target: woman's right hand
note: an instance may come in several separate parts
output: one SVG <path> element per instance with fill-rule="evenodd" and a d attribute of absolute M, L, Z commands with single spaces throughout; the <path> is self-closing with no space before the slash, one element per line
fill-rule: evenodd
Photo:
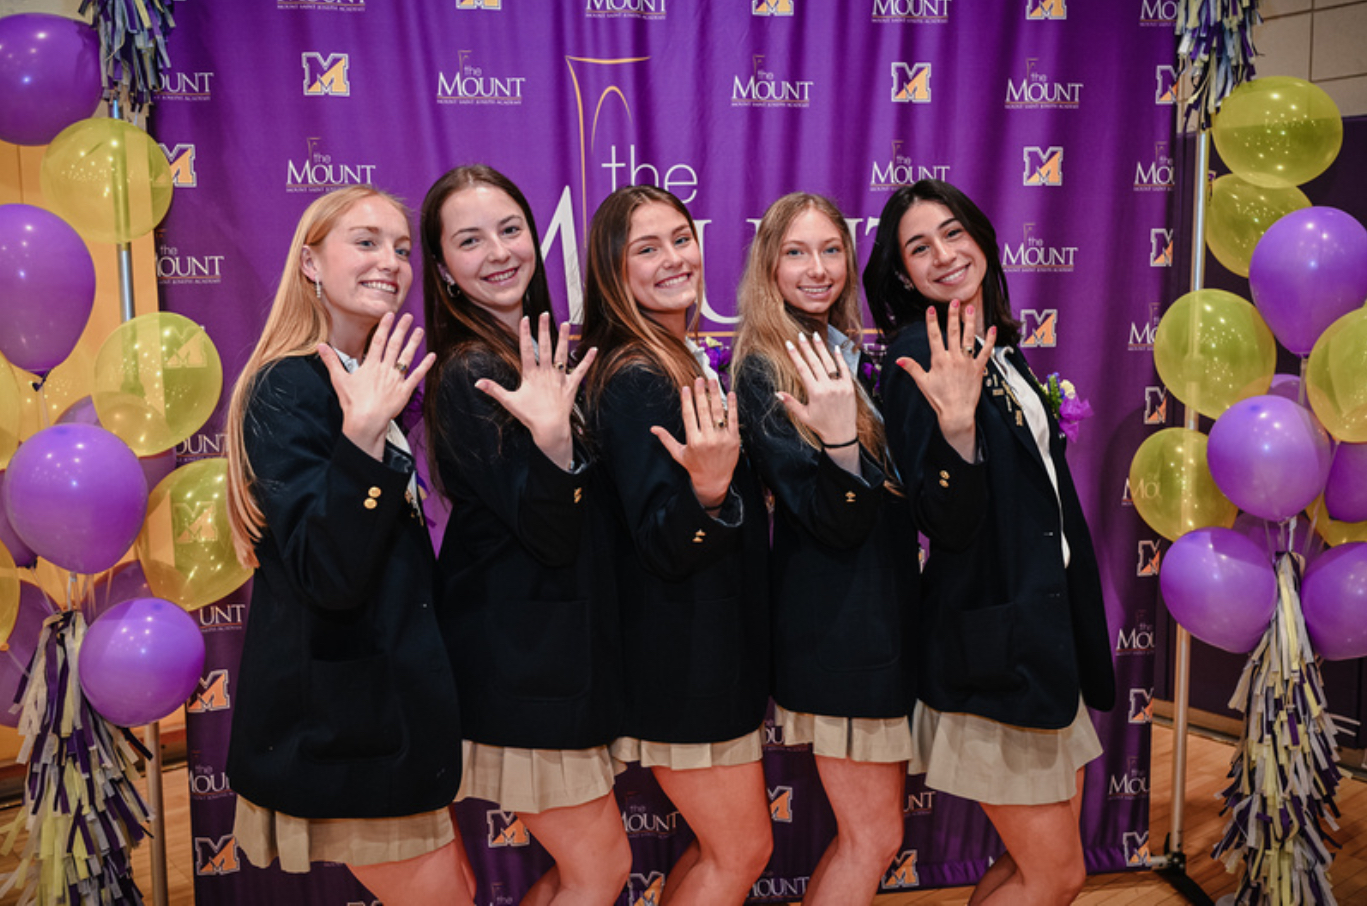
<path fill-rule="evenodd" d="M 824 444 L 838 444 L 836 448 L 826 450 L 826 455 L 847 471 L 857 472 L 859 468 L 859 447 L 857 441 L 857 394 L 852 377 L 842 355 L 828 351 L 824 343 L 815 335 L 810 339 L 802 333 L 796 346 L 790 341 L 786 343 L 787 351 L 803 383 L 807 402 L 803 403 L 781 390 L 776 395 L 794 417 L 813 431 Z"/>
<path fill-rule="evenodd" d="M 376 459 L 383 459 L 384 444 L 389 424 L 402 410 L 435 361 L 435 355 L 430 353 L 414 366 L 413 362 L 423 335 L 423 328 L 417 328 L 405 339 L 413 319 L 410 314 L 403 315 L 395 327 L 393 313 L 385 313 L 373 332 L 367 352 L 355 371 L 348 373 L 332 346 L 320 343 L 317 352 L 327 368 L 343 412 L 343 434 L 360 448 Z"/>
<path fill-rule="evenodd" d="M 912 377 L 924 397 L 936 412 L 941 433 L 949 444 L 968 462 L 974 461 L 976 450 L 975 412 L 981 394 L 982 380 L 995 343 L 996 327 L 988 329 L 981 349 L 975 354 L 973 348 L 976 319 L 974 305 L 961 306 L 957 299 L 950 302 L 947 321 L 948 335 L 943 338 L 934 306 L 928 306 L 926 312 L 928 337 L 931 357 L 929 372 L 909 357 L 900 358 L 895 362 Z"/>
<path fill-rule="evenodd" d="M 685 440 L 681 445 L 664 427 L 654 426 L 649 430 L 658 438 L 672 458 L 687 470 L 696 497 L 705 510 L 715 511 L 725 502 L 735 468 L 739 460 L 740 442 L 736 394 L 732 392 L 723 397 L 719 383 L 715 378 L 706 383 L 699 376 L 691 389 L 685 385 L 680 391 Z"/>
<path fill-rule="evenodd" d="M 548 314 L 543 313 L 539 318 L 537 347 L 532 346 L 529 318 L 521 318 L 519 330 L 521 361 L 520 383 L 517 389 L 510 391 L 491 379 L 481 378 L 474 383 L 475 388 L 489 395 L 527 428 L 536 444 L 549 459 L 566 470 L 572 468 L 573 444 L 571 417 L 579 386 L 588 367 L 596 356 L 596 349 L 590 349 L 574 370 L 568 369 L 569 323 L 560 325 L 558 343 L 552 356 Z"/>

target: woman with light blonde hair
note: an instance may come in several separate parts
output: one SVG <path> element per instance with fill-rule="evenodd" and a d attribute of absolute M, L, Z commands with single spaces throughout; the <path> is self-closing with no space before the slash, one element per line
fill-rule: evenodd
<path fill-rule="evenodd" d="M 613 745 L 613 756 L 647 766 L 697 838 L 667 874 L 663 902 L 676 906 L 725 906 L 742 902 L 767 863 L 773 844 L 762 765 L 762 727 L 768 694 L 767 523 L 763 500 L 741 448 L 734 395 L 723 396 L 717 377 L 690 336 L 703 295 L 701 252 L 693 219 L 677 197 L 649 185 L 617 189 L 598 209 L 589 228 L 583 347 L 597 347 L 601 359 L 587 379 L 589 420 L 617 517 L 614 547 L 625 657 L 648 657 L 650 668 L 632 672 L 627 683 L 622 735 Z"/>
<path fill-rule="evenodd" d="M 228 419 L 228 503 L 238 557 L 256 570 L 237 682 L 227 772 L 238 798 L 234 834 L 248 860 L 262 868 L 277 860 L 287 872 L 306 872 L 314 861 L 343 862 L 369 891 L 387 904 L 472 903 L 473 881 L 450 811 L 460 780 L 460 721 L 449 656 L 437 626 L 433 554 L 416 491 L 413 458 L 394 420 L 432 364 L 432 355 L 416 359 L 422 335 L 409 314 L 395 320 L 412 281 L 408 213 L 395 198 L 370 187 L 349 187 L 316 199 L 301 216 L 263 333 L 233 392 Z"/>
<path fill-rule="evenodd" d="M 908 716 L 913 698 L 903 643 L 917 597 L 916 534 L 909 507 L 892 477 L 881 419 L 859 377 L 865 371 L 853 243 L 841 213 L 827 198 L 794 192 L 773 202 L 758 226 L 739 291 L 735 379 L 745 446 L 775 501 L 771 559 L 775 715 L 786 745 L 812 744 L 819 776 L 836 818 L 837 833 L 811 875 L 803 904 L 870 904 L 903 839 L 903 795 L 911 742 Z"/>

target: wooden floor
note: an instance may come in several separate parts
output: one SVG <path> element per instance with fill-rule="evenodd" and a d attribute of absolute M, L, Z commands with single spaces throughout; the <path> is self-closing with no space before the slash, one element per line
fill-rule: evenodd
<path fill-rule="evenodd" d="M 1232 752 L 1228 744 L 1194 735 L 1190 736 L 1184 845 L 1187 873 L 1213 901 L 1236 890 L 1238 880 L 1208 855 L 1226 823 L 1219 815 L 1219 796 Z M 1343 845 L 1332 867 L 1334 891 L 1340 905 L 1367 904 L 1367 782 L 1345 779 L 1336 801 L 1342 815 L 1339 831 L 1330 834 Z M 167 816 L 168 900 L 170 906 L 193 906 L 193 867 L 186 774 L 182 766 L 164 773 L 165 808 Z M 1150 906 L 1188 902 L 1172 886 L 1152 872 L 1093 875 L 1076 903 L 1115 906 Z M 1155 856 L 1163 851 L 1163 841 L 1170 831 L 1172 732 L 1164 726 L 1154 726 L 1151 780 L 1151 850 Z M 914 904 L 965 904 L 969 888 L 948 888 L 879 896 L 876 906 L 910 906 Z M 136 878 L 147 903 L 151 905 L 150 846 L 144 844 L 135 851 Z M 0 859 L 0 872 L 12 871 L 18 860 L 12 855 Z M 16 809 L 0 809 L 0 826 L 7 827 Z M 16 893 L 0 898 L 0 906 L 17 903 Z M 15 849 L 23 849 L 22 835 Z"/>

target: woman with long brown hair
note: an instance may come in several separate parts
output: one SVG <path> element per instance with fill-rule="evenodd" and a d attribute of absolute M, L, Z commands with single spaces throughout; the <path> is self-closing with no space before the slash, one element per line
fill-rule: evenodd
<path fill-rule="evenodd" d="M 649 659 L 649 668 L 633 672 L 627 685 L 623 735 L 613 746 L 614 756 L 649 767 L 697 838 L 667 875 L 664 901 L 675 906 L 740 904 L 767 863 L 773 842 L 762 767 L 762 726 L 768 693 L 767 519 L 758 486 L 742 453 L 734 394 L 725 396 L 690 335 L 703 294 L 703 270 L 696 229 L 686 207 L 670 193 L 647 185 L 617 189 L 596 211 L 589 232 L 583 345 L 599 349 L 600 361 L 586 383 L 590 422 L 616 504 L 619 528 L 615 548 L 625 656 Z"/>
<path fill-rule="evenodd" d="M 414 461 L 394 420 L 432 364 L 432 356 L 416 357 L 422 334 L 408 314 L 396 319 L 412 281 L 408 213 L 396 199 L 368 186 L 330 192 L 310 205 L 299 221 L 264 331 L 233 392 L 227 422 L 230 519 L 239 559 L 256 570 L 237 685 L 227 769 L 238 798 L 234 834 L 251 863 L 304 873 L 314 861 L 343 862 L 371 893 L 391 904 L 472 903 L 473 880 L 449 811 L 461 778 L 459 712 L 449 659 L 438 627 L 432 552 L 416 491 Z"/>

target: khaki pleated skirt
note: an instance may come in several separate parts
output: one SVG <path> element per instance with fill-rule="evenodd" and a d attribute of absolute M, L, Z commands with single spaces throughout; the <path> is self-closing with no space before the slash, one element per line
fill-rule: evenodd
<path fill-rule="evenodd" d="M 462 744 L 463 766 L 462 782 L 456 799 L 476 798 L 495 802 L 505 811 L 538 813 L 552 809 L 581 805 L 598 799 L 612 792 L 614 780 L 614 765 L 607 746 L 578 750 L 533 749 L 495 746 L 464 740 Z"/>
<path fill-rule="evenodd" d="M 448 809 L 392 818 L 340 819 L 312 819 L 296 817 L 259 806 L 238 795 L 234 823 L 234 835 L 246 858 L 256 867 L 265 868 L 278 858 L 281 870 L 293 873 L 306 873 L 313 862 L 335 862 L 359 866 L 401 861 L 421 856 L 441 848 L 456 839 L 453 820 Z"/>
<path fill-rule="evenodd" d="M 754 731 L 736 739 L 710 743 L 672 743 L 642 740 L 631 737 L 620 737 L 611 744 L 611 755 L 615 761 L 625 764 L 638 762 L 643 768 L 663 767 L 675 770 L 691 770 L 723 766 L 737 766 L 760 761 L 763 755 L 763 730 L 760 726 Z"/>
<path fill-rule="evenodd" d="M 909 773 L 925 773 L 927 787 L 978 802 L 999 805 L 1037 805 L 1070 800 L 1076 793 L 1076 771 L 1101 754 L 1103 749 L 1088 712 L 1080 699 L 1077 715 L 1069 726 L 1060 730 L 1040 730 L 1015 726 L 964 713 L 939 712 L 918 701 L 912 721 L 913 753 Z"/>
<path fill-rule="evenodd" d="M 907 717 L 885 719 L 849 718 L 790 711 L 775 703 L 774 723 L 784 729 L 784 742 L 788 745 L 812 744 L 814 755 L 860 762 L 889 763 L 908 761 L 913 753 L 910 723 Z"/>

